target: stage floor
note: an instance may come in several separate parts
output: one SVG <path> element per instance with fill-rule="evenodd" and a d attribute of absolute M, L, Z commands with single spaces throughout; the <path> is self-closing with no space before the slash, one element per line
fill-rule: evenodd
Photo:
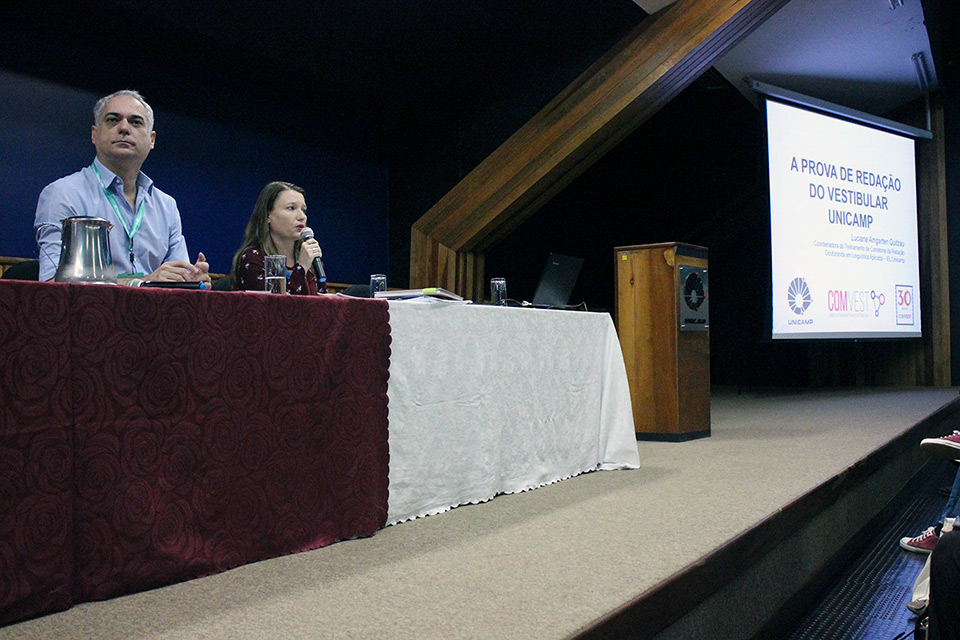
<path fill-rule="evenodd" d="M 327 548 L 248 565 L 217 575 L 108 601 L 82 604 L 69 610 L 0 629 L 0 638 L 423 638 L 560 638 L 572 635 L 684 569 L 877 450 L 943 406 L 958 399 L 957 388 L 742 393 L 720 388 L 712 393 L 712 437 L 680 443 L 638 442 L 642 467 L 638 470 L 591 473 L 531 491 L 389 527 L 370 538 L 343 542 Z"/>

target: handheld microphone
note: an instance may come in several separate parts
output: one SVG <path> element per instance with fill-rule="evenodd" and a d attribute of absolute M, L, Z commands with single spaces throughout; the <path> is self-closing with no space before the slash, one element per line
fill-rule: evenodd
<path fill-rule="evenodd" d="M 319 283 L 326 282 L 326 277 L 320 257 L 315 257 L 312 262 L 312 267 Z M 300 237 L 301 241 L 305 241 L 314 238 L 314 232 L 310 227 L 306 227 L 301 230 Z"/>

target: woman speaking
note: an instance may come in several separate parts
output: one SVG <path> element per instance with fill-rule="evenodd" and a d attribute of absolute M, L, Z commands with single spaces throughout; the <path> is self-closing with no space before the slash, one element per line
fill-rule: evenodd
<path fill-rule="evenodd" d="M 304 189 L 288 182 L 271 182 L 264 187 L 259 196 L 245 231 L 243 243 L 234 257 L 231 273 L 231 282 L 235 290 L 265 290 L 265 274 L 264 259 L 265 255 L 282 255 L 286 257 L 287 276 L 287 291 L 292 294 L 303 295 L 314 295 L 326 293 L 326 282 L 318 282 L 316 275 L 310 268 L 313 260 L 323 256 L 318 242 L 312 238 L 301 240 L 301 233 L 306 226 L 307 217 Z"/>

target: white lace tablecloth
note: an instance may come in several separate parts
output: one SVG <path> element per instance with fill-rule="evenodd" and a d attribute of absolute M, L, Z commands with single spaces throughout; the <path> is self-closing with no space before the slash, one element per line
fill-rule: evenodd
<path fill-rule="evenodd" d="M 390 303 L 391 353 L 388 390 L 389 406 L 389 496 L 387 525 L 442 512 L 458 505 L 486 501 L 501 493 L 514 493 L 552 483 L 587 471 L 638 468 L 639 460 L 625 369 L 615 328 L 608 314 L 458 304 L 399 301 Z"/>

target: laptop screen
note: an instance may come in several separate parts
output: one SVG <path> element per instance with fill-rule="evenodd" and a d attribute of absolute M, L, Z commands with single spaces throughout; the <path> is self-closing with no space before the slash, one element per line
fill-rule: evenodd
<path fill-rule="evenodd" d="M 533 305 L 541 306 L 560 307 L 567 306 L 577 279 L 584 259 L 551 253 L 548 259 L 532 301 Z"/>

